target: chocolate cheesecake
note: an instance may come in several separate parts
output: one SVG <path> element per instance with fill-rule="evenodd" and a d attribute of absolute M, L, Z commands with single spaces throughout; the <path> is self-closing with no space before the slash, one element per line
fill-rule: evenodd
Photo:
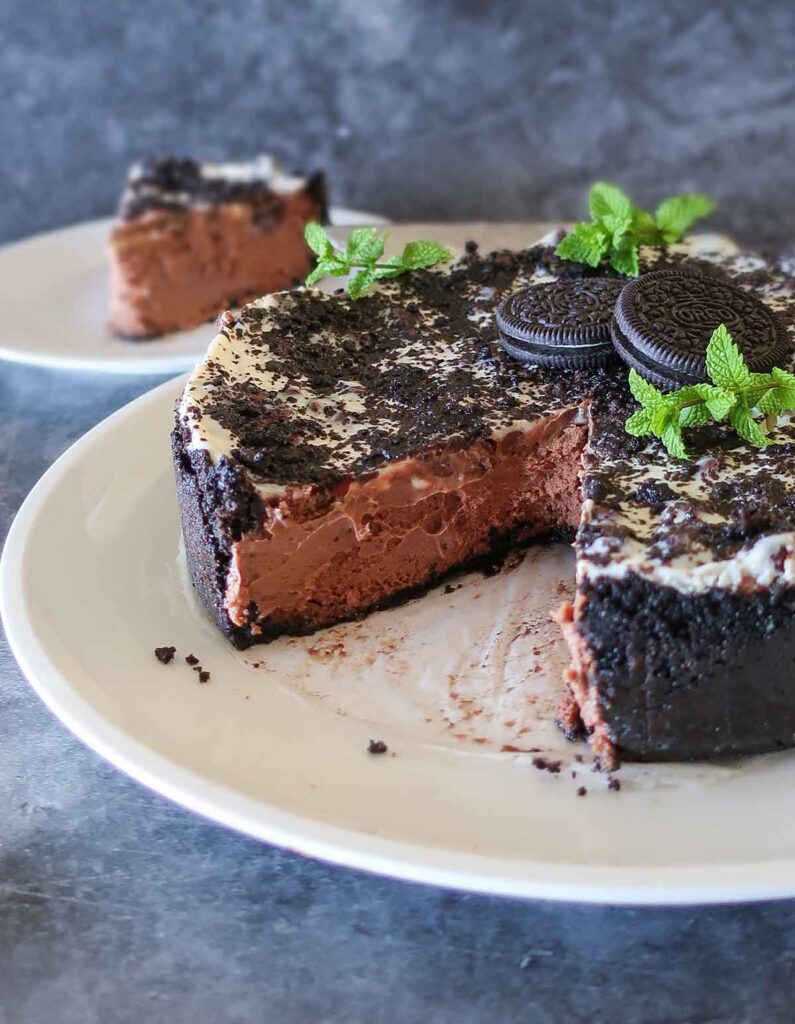
<path fill-rule="evenodd" d="M 515 290 L 579 276 L 615 276 L 557 258 L 549 244 L 518 252 L 468 253 L 450 268 L 412 273 L 358 300 L 306 290 L 269 295 L 220 320 L 220 333 L 186 385 L 176 413 L 173 453 L 188 562 L 195 586 L 221 629 L 239 648 L 355 618 L 421 591 L 451 572 L 520 544 L 553 536 L 575 539 L 577 593 L 558 615 L 572 652 L 564 725 L 573 732 L 584 728 L 605 768 L 618 759 L 690 759 L 777 749 L 795 744 L 795 487 L 795 420 L 785 415 L 762 452 L 716 426 L 696 428 L 688 437 L 694 461 L 676 460 L 655 439 L 629 436 L 623 424 L 634 408 L 623 363 L 577 369 L 533 365 L 511 358 L 502 348 L 494 315 L 503 297 Z M 792 339 L 795 299 L 786 271 L 706 235 L 668 248 L 641 250 L 641 272 L 685 266 L 752 291 L 781 316 Z"/>
<path fill-rule="evenodd" d="M 168 157 L 148 160 L 131 168 L 110 239 L 111 279 L 110 326 L 114 333 L 130 339 L 144 339 L 200 325 L 227 307 L 240 305 L 259 295 L 291 287 L 304 279 L 314 261 L 302 235 L 308 221 L 327 219 L 324 177 L 320 173 L 305 179 L 284 174 L 273 159 L 264 155 L 251 162 L 218 164 Z"/>

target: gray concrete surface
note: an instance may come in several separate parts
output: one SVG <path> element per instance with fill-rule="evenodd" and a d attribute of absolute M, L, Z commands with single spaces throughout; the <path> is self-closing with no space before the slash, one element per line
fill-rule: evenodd
<path fill-rule="evenodd" d="M 273 149 L 290 165 L 327 168 L 335 200 L 381 211 L 397 219 L 568 219 L 581 213 L 587 184 L 597 177 L 616 179 L 649 205 L 675 190 L 696 188 L 715 194 L 722 206 L 714 223 L 749 240 L 785 244 L 795 239 L 795 205 L 791 200 L 795 154 L 795 5 L 787 0 L 542 0 L 292 0 L 285 2 L 254 0 L 107 0 L 4 0 L 0 6 L 0 195 L 0 240 L 111 211 L 125 168 L 135 157 L 165 150 L 227 158 Z"/>
<path fill-rule="evenodd" d="M 288 3 L 126 0 L 105 3 L 4 0 L 0 7 L 0 241 L 109 211 L 128 160 L 163 149 L 230 157 L 272 147 L 290 163 L 327 166 L 337 199 L 406 218 L 556 218 L 578 213 L 586 184 L 596 175 L 616 178 L 649 202 L 674 189 L 700 187 L 722 199 L 719 223 L 754 243 L 787 244 L 795 234 L 795 210 L 790 197 L 795 138 L 792 71 L 793 7 L 791 3 L 479 3 L 448 0 Z M 0 639 L 0 1024 L 249 1024 L 494 1024 L 776 1024 L 791 1021 L 795 980 L 795 904 L 669 909 L 620 909 L 501 900 L 413 886 L 314 863 L 238 836 L 183 811 L 132 783 L 74 740 L 35 697 Z M 62 450 L 95 422 L 159 380 L 70 375 L 0 365 L 0 540 L 28 489 Z"/>

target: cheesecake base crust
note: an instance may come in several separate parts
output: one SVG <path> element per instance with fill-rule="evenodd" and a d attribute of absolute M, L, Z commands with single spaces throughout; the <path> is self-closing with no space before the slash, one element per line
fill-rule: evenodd
<path fill-rule="evenodd" d="M 616 766 L 619 757 L 644 761 L 692 760 L 747 755 L 795 746 L 795 688 L 792 684 L 795 665 L 795 592 L 790 587 L 744 594 L 715 589 L 693 595 L 657 585 L 632 574 L 619 581 L 606 578 L 583 585 L 573 607 L 565 606 L 560 618 L 573 656 L 568 682 L 594 749 L 606 770 Z"/>

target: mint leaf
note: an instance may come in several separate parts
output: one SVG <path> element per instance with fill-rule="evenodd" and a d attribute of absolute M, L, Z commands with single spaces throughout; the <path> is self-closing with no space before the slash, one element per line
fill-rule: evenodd
<path fill-rule="evenodd" d="M 681 427 L 677 421 L 673 421 L 667 424 L 661 435 L 661 439 L 668 452 L 675 457 L 681 459 L 687 459 L 688 455 L 683 440 L 681 432 Z"/>
<path fill-rule="evenodd" d="M 721 324 L 714 330 L 706 351 L 706 359 L 707 373 L 715 385 L 733 391 L 740 389 L 748 385 L 750 381 L 750 374 L 742 355 L 725 325 Z"/>
<path fill-rule="evenodd" d="M 600 223 L 612 234 L 621 234 L 630 226 L 634 209 L 633 204 L 629 196 L 616 186 L 605 182 L 597 182 L 592 187 L 589 194 L 589 211 L 593 221 Z"/>
<path fill-rule="evenodd" d="M 692 386 L 685 386 L 674 392 L 669 392 L 666 396 L 679 410 L 690 403 L 698 402 L 700 404 L 705 396 L 699 393 L 698 385 Z"/>
<path fill-rule="evenodd" d="M 738 435 L 752 445 L 760 448 L 768 446 L 772 442 L 766 436 L 757 422 L 752 417 L 745 399 L 740 397 L 728 415 L 732 426 Z"/>
<path fill-rule="evenodd" d="M 697 405 L 689 406 L 681 410 L 679 420 L 679 424 L 681 428 L 700 426 L 705 424 L 711 421 L 712 417 L 706 404 L 702 403 Z"/>
<path fill-rule="evenodd" d="M 660 392 L 633 369 L 629 370 L 628 381 L 632 395 L 643 406 L 625 421 L 625 428 L 628 433 L 638 436 L 650 431 L 658 437 L 671 455 L 684 459 L 688 457 L 681 430 L 727 419 L 735 432 L 744 440 L 757 447 L 765 447 L 775 442 L 767 437 L 762 424 L 753 417 L 752 410 L 756 408 L 767 417 L 764 428 L 775 426 L 775 417 L 785 410 L 795 410 L 795 374 L 775 367 L 768 373 L 750 372 L 740 351 L 725 325 L 721 324 L 713 331 L 706 353 L 707 372 L 712 381 L 687 386 L 666 394 Z"/>
<path fill-rule="evenodd" d="M 373 268 L 366 268 L 359 271 L 351 280 L 348 285 L 348 291 L 352 299 L 356 300 L 362 297 L 369 289 L 375 281 L 375 274 Z"/>
<path fill-rule="evenodd" d="M 764 378 L 768 379 L 772 386 L 770 390 L 764 393 L 756 402 L 756 406 L 762 413 L 776 415 L 782 412 L 795 410 L 795 375 L 790 372 L 774 367 L 769 375 L 755 374 L 751 375 L 753 382 L 757 384 L 757 378 L 761 378 L 758 383 L 762 384 L 766 382 Z"/>
<path fill-rule="evenodd" d="M 592 267 L 597 267 L 608 250 L 609 240 L 605 231 L 597 225 L 579 222 L 562 240 L 554 251 L 560 258 L 586 264 Z"/>
<path fill-rule="evenodd" d="M 663 401 L 665 396 L 652 384 L 646 380 L 632 367 L 629 372 L 628 382 L 631 393 L 636 400 L 643 406 L 649 408 L 655 408 L 659 403 Z"/>
<path fill-rule="evenodd" d="M 388 258 L 373 268 L 376 280 L 393 279 L 405 273 L 406 269 L 403 264 L 400 255 Z"/>
<path fill-rule="evenodd" d="M 634 276 L 638 274 L 638 247 L 642 245 L 658 245 L 676 241 L 698 217 L 704 216 L 714 208 L 714 204 L 708 197 L 697 194 L 675 196 L 660 204 L 655 215 L 634 206 L 629 196 L 616 186 L 605 182 L 597 182 L 592 186 L 589 196 L 591 223 L 579 222 L 564 238 L 555 251 L 562 258 L 596 267 L 607 254 L 613 267 L 621 273 Z"/>
<path fill-rule="evenodd" d="M 328 270 L 320 263 L 306 278 L 304 282 L 304 287 L 311 287 L 320 280 L 328 275 Z"/>
<path fill-rule="evenodd" d="M 374 262 L 383 257 L 386 233 L 379 234 L 373 227 L 361 227 L 351 231 L 347 240 L 347 255 L 353 264 L 366 264 Z"/>
<path fill-rule="evenodd" d="M 453 253 L 448 249 L 434 242 L 425 241 L 407 242 L 401 257 L 401 262 L 404 269 L 409 270 L 429 268 L 452 259 Z"/>
<path fill-rule="evenodd" d="M 318 256 L 318 266 L 306 277 L 305 284 L 308 288 L 327 275 L 341 277 L 357 271 L 348 283 L 348 291 L 353 299 L 359 299 L 376 281 L 397 277 L 410 270 L 428 267 L 450 260 L 453 255 L 450 250 L 434 242 L 426 241 L 411 242 L 406 245 L 401 256 L 392 256 L 378 263 L 383 255 L 386 235 L 370 227 L 352 229 L 348 237 L 345 253 L 336 249 L 320 225 L 314 222 L 306 226 L 305 233 L 307 243 Z"/>
<path fill-rule="evenodd" d="M 758 410 L 766 415 L 778 416 L 786 407 L 782 398 L 779 394 L 779 389 L 775 388 L 771 388 L 757 399 L 755 406 Z"/>
<path fill-rule="evenodd" d="M 322 261 L 322 265 L 325 269 L 327 274 L 338 277 L 345 276 L 350 273 L 353 268 L 351 263 L 344 254 L 336 251 L 329 259 Z"/>
<path fill-rule="evenodd" d="M 661 437 L 665 431 L 672 423 L 675 419 L 678 425 L 678 411 L 664 400 L 664 401 L 652 409 L 651 422 L 650 426 L 651 430 L 657 437 Z"/>
<path fill-rule="evenodd" d="M 629 236 L 625 236 L 620 242 L 611 249 L 610 258 L 610 265 L 620 273 L 630 276 L 637 276 L 639 272 L 639 245 Z"/>
<path fill-rule="evenodd" d="M 795 374 L 783 370 L 776 367 L 773 367 L 771 371 L 770 377 L 779 385 L 791 388 L 795 388 Z"/>
<path fill-rule="evenodd" d="M 625 421 L 625 428 L 628 433 L 633 436 L 641 436 L 650 432 L 652 415 L 652 410 L 648 408 L 643 408 L 638 410 Z"/>
<path fill-rule="evenodd" d="M 310 249 L 318 256 L 322 259 L 330 256 L 334 251 L 334 246 L 322 225 L 318 222 L 310 222 L 305 226 L 304 233 L 304 237 Z"/>
<path fill-rule="evenodd" d="M 776 389 L 776 397 L 780 405 L 780 411 L 791 411 L 795 410 L 795 387 L 787 387 L 781 386 Z"/>
<path fill-rule="evenodd" d="M 736 401 L 736 395 L 730 390 L 705 383 L 702 383 L 694 386 L 693 390 L 704 402 L 712 417 L 718 421 L 724 419 Z"/>
<path fill-rule="evenodd" d="M 660 233 L 653 216 L 648 212 L 644 210 L 636 208 L 633 213 L 631 231 L 637 241 L 640 245 L 650 245 L 659 244 L 660 239 L 659 235 Z"/>
<path fill-rule="evenodd" d="M 708 197 L 701 194 L 686 194 L 672 197 L 660 204 L 655 214 L 655 222 L 660 231 L 661 240 L 665 245 L 678 241 L 692 225 L 694 221 L 707 215 L 714 210 L 716 204 Z"/>

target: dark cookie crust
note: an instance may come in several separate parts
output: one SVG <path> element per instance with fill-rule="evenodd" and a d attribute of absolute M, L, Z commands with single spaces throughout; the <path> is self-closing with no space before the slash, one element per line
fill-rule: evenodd
<path fill-rule="evenodd" d="M 215 466 L 206 452 L 190 450 L 186 443 L 184 428 L 177 422 L 171 438 L 173 461 L 187 562 L 193 583 L 205 606 L 224 634 L 240 649 L 255 641 L 245 631 L 232 624 L 224 606 L 226 575 L 229 567 L 231 546 L 246 530 L 255 529 L 259 520 L 260 500 L 244 472 L 238 467 L 223 459 Z"/>
<path fill-rule="evenodd" d="M 795 746 L 795 688 L 792 684 L 795 661 L 795 590 L 786 587 L 747 595 L 714 589 L 692 596 L 631 574 L 619 580 L 603 578 L 582 588 L 586 603 L 577 627 L 589 645 L 594 668 L 589 682 L 598 691 L 598 701 L 610 737 L 623 756 L 635 760 L 687 760 L 749 754 Z"/>

